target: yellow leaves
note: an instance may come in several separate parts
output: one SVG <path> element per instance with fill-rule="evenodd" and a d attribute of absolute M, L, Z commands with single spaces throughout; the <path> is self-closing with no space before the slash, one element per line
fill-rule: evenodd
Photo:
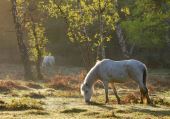
<path fill-rule="evenodd" d="M 126 14 L 126 15 L 130 15 L 130 11 L 128 7 L 125 7 L 120 10 Z"/>
<path fill-rule="evenodd" d="M 48 13 L 50 17 L 57 17 L 57 15 L 58 11 L 59 11 L 57 6 L 54 2 L 53 0 L 48 0 L 48 2 L 40 1 L 38 5 L 39 9 L 44 12 L 47 12 Z"/>
<path fill-rule="evenodd" d="M 16 0 L 17 4 L 21 4 L 25 1 L 22 0 Z"/>
<path fill-rule="evenodd" d="M 27 32 L 28 41 L 29 49 L 29 53 L 31 57 L 32 62 L 33 61 L 36 61 L 37 60 L 38 52 L 37 53 L 36 45 L 38 45 L 38 46 L 42 52 L 42 53 L 46 53 L 43 51 L 45 51 L 44 47 L 47 43 L 48 39 L 45 36 L 45 29 L 42 24 L 43 23 L 34 22 L 30 21 L 28 22 L 27 22 L 25 26 L 26 26 Z"/>
<path fill-rule="evenodd" d="M 86 5 L 85 1 L 80 0 L 80 3 L 82 7 L 85 7 Z"/>

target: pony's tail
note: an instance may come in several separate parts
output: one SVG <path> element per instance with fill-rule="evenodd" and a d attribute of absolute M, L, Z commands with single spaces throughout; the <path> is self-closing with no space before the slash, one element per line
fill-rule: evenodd
<path fill-rule="evenodd" d="M 143 70 L 143 84 L 146 86 L 147 72 L 147 70 L 146 65 Z"/>
<path fill-rule="evenodd" d="M 145 87 L 144 97 L 146 98 L 143 98 L 143 99 L 142 103 L 144 101 L 145 104 L 152 104 L 151 100 L 150 99 L 148 94 L 148 90 L 146 86 L 147 73 L 147 69 L 145 65 L 143 72 L 143 83 Z"/>

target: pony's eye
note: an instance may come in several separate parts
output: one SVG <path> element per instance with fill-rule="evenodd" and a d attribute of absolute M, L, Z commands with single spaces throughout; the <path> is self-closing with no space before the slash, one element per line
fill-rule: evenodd
<path fill-rule="evenodd" d="M 88 86 L 87 82 L 85 85 L 86 86 Z"/>

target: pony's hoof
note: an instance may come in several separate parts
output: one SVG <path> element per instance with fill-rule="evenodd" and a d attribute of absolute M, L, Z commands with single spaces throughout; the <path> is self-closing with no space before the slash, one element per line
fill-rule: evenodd
<path fill-rule="evenodd" d="M 106 102 L 105 100 L 105 104 L 108 104 L 109 103 L 108 99 Z"/>
<path fill-rule="evenodd" d="M 89 105 L 92 103 L 89 101 L 85 101 L 86 104 Z"/>
<path fill-rule="evenodd" d="M 150 102 L 149 100 L 147 104 L 151 106 L 155 106 L 153 102 L 150 100 Z"/>

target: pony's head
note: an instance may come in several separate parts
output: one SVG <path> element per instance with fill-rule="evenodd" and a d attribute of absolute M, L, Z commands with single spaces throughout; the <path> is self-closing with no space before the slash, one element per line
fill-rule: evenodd
<path fill-rule="evenodd" d="M 86 83 L 83 83 L 81 86 L 81 90 L 80 88 L 81 92 L 81 93 L 84 97 L 86 103 L 89 103 L 90 102 L 93 91 L 91 87 Z"/>

